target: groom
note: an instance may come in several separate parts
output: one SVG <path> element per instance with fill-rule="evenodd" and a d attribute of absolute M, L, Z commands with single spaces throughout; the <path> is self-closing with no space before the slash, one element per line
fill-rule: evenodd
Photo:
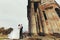
<path fill-rule="evenodd" d="M 23 28 L 22 24 L 19 24 L 18 27 L 20 30 L 19 35 L 19 39 L 22 39 L 23 37 Z"/>

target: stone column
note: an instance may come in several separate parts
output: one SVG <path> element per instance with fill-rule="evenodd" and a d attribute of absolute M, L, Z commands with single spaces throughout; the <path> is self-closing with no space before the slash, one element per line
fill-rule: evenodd
<path fill-rule="evenodd" d="M 39 5 L 39 8 L 41 20 L 42 29 L 43 33 L 48 34 L 48 29 L 46 23 L 46 19 L 45 19 L 43 11 L 45 11 L 43 6 L 45 5 L 41 6 L 43 5 Z"/>
<path fill-rule="evenodd" d="M 36 22 L 34 12 L 34 3 L 31 3 L 31 9 L 30 18 L 30 22 L 31 32 L 33 35 L 37 35 L 36 24 Z"/>
<path fill-rule="evenodd" d="M 40 27 L 39 31 L 41 32 L 39 33 L 43 33 L 42 23 L 40 22 L 42 22 L 41 19 L 42 21 L 41 16 L 40 7 L 40 3 L 38 3 L 38 9 L 37 10 L 39 21 L 40 26 L 38 27 Z"/>
<path fill-rule="evenodd" d="M 37 9 L 37 15 L 38 19 L 37 17 L 38 25 L 38 33 L 42 33 L 42 30 L 41 19 L 39 12 L 39 9 Z"/>

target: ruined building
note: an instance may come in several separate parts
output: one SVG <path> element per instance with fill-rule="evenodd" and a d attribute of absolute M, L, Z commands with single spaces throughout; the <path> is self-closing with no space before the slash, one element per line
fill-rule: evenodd
<path fill-rule="evenodd" d="M 28 0 L 27 13 L 28 20 L 29 26 L 29 30 L 30 34 L 37 35 L 41 33 L 45 34 L 49 34 L 58 33 L 60 34 L 60 10 L 59 6 L 56 2 L 55 0 Z"/>

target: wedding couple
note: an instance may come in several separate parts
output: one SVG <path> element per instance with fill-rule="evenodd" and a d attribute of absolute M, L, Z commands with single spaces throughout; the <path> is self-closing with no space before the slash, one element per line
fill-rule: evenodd
<path fill-rule="evenodd" d="M 23 37 L 23 28 L 22 24 L 19 24 L 18 27 L 14 27 L 13 30 L 9 36 L 10 39 L 22 39 Z"/>
<path fill-rule="evenodd" d="M 22 39 L 23 37 L 23 28 L 22 24 L 19 24 L 18 26 L 20 30 L 19 35 L 19 39 Z"/>

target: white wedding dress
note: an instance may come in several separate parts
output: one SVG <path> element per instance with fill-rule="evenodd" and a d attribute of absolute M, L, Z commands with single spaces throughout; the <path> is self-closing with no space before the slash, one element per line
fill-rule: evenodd
<path fill-rule="evenodd" d="M 13 39 L 19 39 L 19 29 L 17 28 L 18 29 L 13 28 L 13 30 L 8 36 L 8 38 Z"/>

